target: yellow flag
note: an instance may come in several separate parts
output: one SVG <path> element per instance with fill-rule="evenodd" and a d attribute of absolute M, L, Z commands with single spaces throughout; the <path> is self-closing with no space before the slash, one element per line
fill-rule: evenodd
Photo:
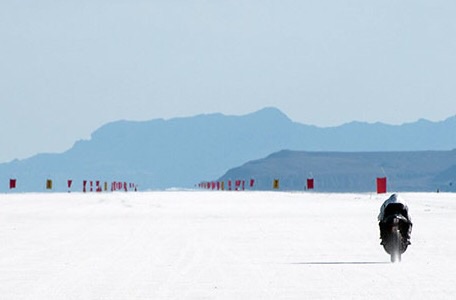
<path fill-rule="evenodd" d="M 275 189 L 279 189 L 279 179 L 274 179 L 273 184 L 273 188 Z"/>

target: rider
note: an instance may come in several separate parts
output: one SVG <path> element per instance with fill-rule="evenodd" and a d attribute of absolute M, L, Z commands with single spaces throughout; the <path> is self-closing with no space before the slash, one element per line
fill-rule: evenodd
<path fill-rule="evenodd" d="M 411 217 L 408 212 L 408 208 L 404 201 L 396 194 L 392 194 L 387 200 L 385 200 L 380 209 L 380 213 L 378 216 L 380 231 L 380 237 L 382 240 L 381 245 L 386 240 L 388 232 L 387 229 L 388 225 L 386 222 L 388 217 L 395 214 L 399 214 L 403 216 L 407 221 L 405 222 L 401 222 L 400 231 L 402 235 L 406 240 L 408 245 L 410 245 L 410 238 L 412 227 Z"/>

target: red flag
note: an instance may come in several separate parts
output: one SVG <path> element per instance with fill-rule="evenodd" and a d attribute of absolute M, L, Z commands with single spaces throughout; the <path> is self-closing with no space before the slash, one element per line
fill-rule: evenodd
<path fill-rule="evenodd" d="M 379 194 L 388 192 L 387 191 L 387 178 L 385 177 L 381 177 L 383 178 L 377 178 L 377 193 Z"/>
<path fill-rule="evenodd" d="M 72 180 L 67 180 L 67 185 L 69 189 L 71 188 L 72 184 Z"/>
<path fill-rule="evenodd" d="M 314 189 L 314 179 L 312 178 L 308 178 L 307 181 L 307 189 L 309 190 Z"/>
<path fill-rule="evenodd" d="M 10 179 L 10 180 L 9 188 L 11 189 L 15 189 L 16 187 L 16 179 Z"/>
<path fill-rule="evenodd" d="M 83 191 L 85 194 L 86 190 L 87 180 L 83 180 Z"/>
<path fill-rule="evenodd" d="M 254 185 L 255 180 L 254 179 L 250 179 L 250 187 L 252 188 Z"/>
<path fill-rule="evenodd" d="M 241 180 L 236 180 L 235 183 L 235 190 L 239 190 L 239 189 L 241 185 Z"/>

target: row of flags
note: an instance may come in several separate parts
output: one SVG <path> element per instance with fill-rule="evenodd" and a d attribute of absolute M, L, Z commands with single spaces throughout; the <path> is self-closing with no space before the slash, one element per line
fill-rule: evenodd
<path fill-rule="evenodd" d="M 99 180 L 83 180 L 82 185 L 82 192 L 98 192 L 109 191 L 109 186 L 111 191 L 138 191 L 138 185 L 134 183 L 121 181 L 114 181 L 109 184 L 109 183 L 105 181 L 103 182 Z M 53 179 L 47 179 L 45 183 L 45 187 L 48 191 L 53 189 Z M 12 178 L 9 182 L 9 189 L 11 190 L 17 188 L 17 179 Z M 67 180 L 67 185 L 68 191 L 71 191 L 73 184 L 73 180 Z"/>
<path fill-rule="evenodd" d="M 226 187 L 224 181 L 220 181 L 202 182 L 198 185 L 199 188 L 213 190 L 229 190 L 229 191 L 233 190 L 237 191 L 242 190 L 242 191 L 246 189 L 246 180 L 228 180 Z M 387 177 L 377 177 L 376 180 L 377 192 L 378 194 L 387 193 Z M 306 183 L 306 190 L 314 190 L 315 186 L 315 178 L 307 178 Z M 273 179 L 272 188 L 276 190 L 280 189 L 280 179 Z M 247 186 L 251 189 L 254 189 L 255 180 L 251 178 Z"/>
<path fill-rule="evenodd" d="M 244 191 L 246 188 L 246 183 L 249 189 L 254 189 L 255 179 L 251 179 L 247 182 L 244 180 L 228 180 L 226 186 L 224 181 L 220 181 L 202 182 L 198 184 L 198 187 L 202 189 L 217 190 L 227 190 Z M 90 180 L 83 180 L 82 192 L 97 192 L 108 191 L 109 186 L 108 182 L 102 182 L 98 180 L 94 181 Z M 113 181 L 110 185 L 110 191 L 138 191 L 138 186 L 134 183 L 129 183 L 121 181 Z M 378 177 L 376 178 L 377 194 L 387 193 L 387 177 Z M 313 190 L 315 186 L 314 178 L 307 178 L 306 183 L 306 190 Z M 46 190 L 53 190 L 53 179 L 46 179 Z M 10 179 L 9 186 L 10 189 L 16 189 L 17 185 L 17 179 Z M 279 179 L 274 179 L 272 185 L 273 189 L 280 189 L 280 183 Z M 67 182 L 68 191 L 71 191 L 73 182 L 70 178 Z"/>
<path fill-rule="evenodd" d="M 220 181 L 202 182 L 198 184 L 198 187 L 202 189 L 219 190 L 235 190 L 237 191 L 246 189 L 246 180 L 228 180 L 226 184 L 226 186 L 224 181 Z M 255 181 L 254 179 L 250 179 L 248 183 L 248 187 L 251 189 L 254 187 Z"/>
<path fill-rule="evenodd" d="M 314 178 L 307 178 L 306 183 L 306 190 L 313 190 L 315 186 L 314 183 Z M 273 182 L 273 189 L 279 189 L 280 187 L 280 183 L 279 179 L 274 179 Z"/>
<path fill-rule="evenodd" d="M 198 187 L 202 189 L 217 190 L 229 190 L 229 191 L 233 190 L 238 191 L 242 190 L 243 192 L 247 188 L 254 189 L 255 179 L 250 179 L 247 183 L 246 180 L 228 180 L 225 186 L 225 181 L 220 181 L 202 182 L 198 184 Z M 314 190 L 314 178 L 308 178 L 306 182 L 306 186 L 307 190 Z M 280 185 L 279 179 L 274 179 L 272 185 L 273 189 L 279 189 Z"/>

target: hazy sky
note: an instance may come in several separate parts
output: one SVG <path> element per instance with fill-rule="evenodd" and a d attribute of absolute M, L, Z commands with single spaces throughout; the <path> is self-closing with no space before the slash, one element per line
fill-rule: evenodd
<path fill-rule="evenodd" d="M 76 140 L 89 138 L 92 132 L 105 123 L 119 119 L 140 120 L 177 117 L 216 112 L 239 115 L 255 111 L 266 106 L 276 106 L 295 121 L 324 127 L 338 125 L 355 120 L 398 124 L 424 118 L 438 122 L 456 114 L 456 1 L 384 0 L 380 1 L 306 0 L 226 0 L 186 1 L 106 0 L 6 0 L 0 3 L 0 162 L 27 157 L 40 152 L 61 152 L 71 147 Z"/>

